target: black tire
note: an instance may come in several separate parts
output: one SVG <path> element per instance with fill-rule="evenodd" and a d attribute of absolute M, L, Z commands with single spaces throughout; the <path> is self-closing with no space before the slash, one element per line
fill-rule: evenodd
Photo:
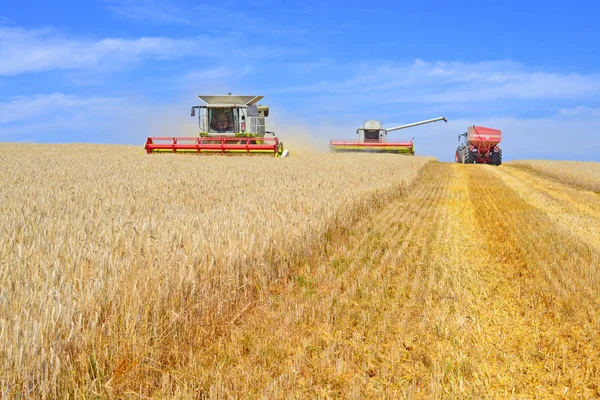
<path fill-rule="evenodd" d="M 462 163 L 462 154 L 461 147 L 459 146 L 456 151 L 455 156 L 455 162 L 458 163 Z"/>
<path fill-rule="evenodd" d="M 473 153 L 473 152 L 470 151 L 468 147 L 464 146 L 466 147 L 463 147 L 463 157 L 462 155 L 463 163 L 466 164 L 471 164 L 475 163 L 475 157 Z"/>
<path fill-rule="evenodd" d="M 502 150 L 500 149 L 496 152 L 492 153 L 491 160 L 491 162 L 490 163 L 496 166 L 500 166 L 502 163 Z"/>

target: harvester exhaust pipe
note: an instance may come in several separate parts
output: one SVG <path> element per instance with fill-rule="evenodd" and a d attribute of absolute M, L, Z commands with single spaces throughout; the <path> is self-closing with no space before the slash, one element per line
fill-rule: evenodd
<path fill-rule="evenodd" d="M 439 118 L 435 118 L 417 122 L 412 123 L 398 126 L 397 127 L 387 128 L 385 129 L 386 133 L 397 130 L 408 128 L 420 125 L 441 121 L 447 122 L 448 121 L 446 117 L 437 117 Z"/>

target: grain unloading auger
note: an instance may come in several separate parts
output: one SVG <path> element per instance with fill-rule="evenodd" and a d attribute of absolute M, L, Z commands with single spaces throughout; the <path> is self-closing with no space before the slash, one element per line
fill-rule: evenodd
<path fill-rule="evenodd" d="M 147 154 L 160 152 L 181 153 L 216 154 L 257 155 L 287 156 L 288 152 L 283 147 L 283 143 L 275 136 L 274 132 L 267 131 L 265 121 L 269 114 L 269 106 L 256 105 L 264 96 L 212 95 L 199 95 L 198 97 L 207 104 L 192 107 L 190 116 L 195 117 L 197 110 L 200 131 L 198 137 L 148 137 L 145 147 Z"/>
<path fill-rule="evenodd" d="M 439 121 L 447 122 L 447 117 L 440 117 L 412 123 L 390 128 L 383 128 L 380 121 L 365 121 L 362 128 L 357 129 L 357 133 L 359 137 L 358 141 L 342 140 L 330 140 L 330 149 L 334 152 L 371 152 L 407 154 L 414 155 L 414 144 L 413 140 L 407 141 L 388 141 L 387 134 L 390 132 Z"/>

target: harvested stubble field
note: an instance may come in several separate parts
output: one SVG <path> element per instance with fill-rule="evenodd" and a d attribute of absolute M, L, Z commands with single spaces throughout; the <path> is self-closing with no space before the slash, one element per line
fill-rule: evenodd
<path fill-rule="evenodd" d="M 322 155 L 285 159 L 139 155 L 139 150 L 124 146 L 0 146 L 0 377 L 3 396 L 41 397 L 272 398 L 508 397 L 513 398 L 555 397 L 588 398 L 600 395 L 600 195 L 522 167 L 443 164 L 420 158 L 373 155 Z"/>

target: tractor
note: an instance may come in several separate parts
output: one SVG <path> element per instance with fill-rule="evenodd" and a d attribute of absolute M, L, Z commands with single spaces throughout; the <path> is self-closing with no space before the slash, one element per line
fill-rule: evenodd
<path fill-rule="evenodd" d="M 468 164 L 481 163 L 499 166 L 502 162 L 502 150 L 497 146 L 501 141 L 502 134 L 500 130 L 473 125 L 468 127 L 467 131 L 458 135 L 458 140 L 463 142 L 457 148 L 454 160 L 458 163 Z"/>

